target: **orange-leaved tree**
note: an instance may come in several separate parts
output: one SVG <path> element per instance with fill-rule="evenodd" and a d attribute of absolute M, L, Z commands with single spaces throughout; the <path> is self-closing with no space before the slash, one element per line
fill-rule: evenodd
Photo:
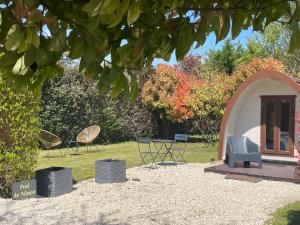
<path fill-rule="evenodd" d="M 285 66 L 279 61 L 275 59 L 271 58 L 254 58 L 247 64 L 241 64 L 233 74 L 229 80 L 225 83 L 224 90 L 224 98 L 225 104 L 227 104 L 229 100 L 236 90 L 240 84 L 252 75 L 253 75 L 259 71 L 264 69 L 275 70 L 281 72 L 285 72 Z"/>
<path fill-rule="evenodd" d="M 212 116 L 216 118 L 221 118 L 224 112 L 224 98 L 223 93 L 224 87 L 227 82 L 228 78 L 226 77 L 217 77 L 212 80 L 208 81 L 207 80 L 199 82 L 195 81 L 191 84 L 190 93 L 190 97 L 186 103 L 192 111 L 196 117 L 202 118 L 208 116 Z"/>
<path fill-rule="evenodd" d="M 221 77 L 218 76 L 213 79 L 209 80 L 205 80 L 200 82 L 195 81 L 191 84 L 190 93 L 190 98 L 188 98 L 187 103 L 194 114 L 194 125 L 198 128 L 197 130 L 201 133 L 203 138 L 210 143 L 214 143 L 217 139 L 217 135 L 225 107 L 223 97 L 224 99 L 223 93 L 224 85 L 227 80 L 227 76 Z"/>
<path fill-rule="evenodd" d="M 176 122 L 183 122 L 190 119 L 193 119 L 193 123 L 197 126 L 205 139 L 210 142 L 214 142 L 218 131 L 220 122 L 223 115 L 224 110 L 223 89 L 226 78 L 222 77 L 218 77 L 209 81 L 197 79 L 195 76 L 188 76 L 180 72 L 174 67 L 166 65 L 159 65 L 150 78 L 144 85 L 142 95 L 143 102 L 153 110 L 159 112 L 162 119 L 167 119 Z"/>
<path fill-rule="evenodd" d="M 144 103 L 152 109 L 158 111 L 161 117 L 168 119 L 174 122 L 182 122 L 185 120 L 192 118 L 194 114 L 188 105 L 186 105 L 187 100 L 190 96 L 190 78 L 184 74 L 173 67 L 168 65 L 162 64 L 157 67 L 157 68 L 150 77 L 150 78 L 144 85 L 142 93 L 142 98 Z"/>

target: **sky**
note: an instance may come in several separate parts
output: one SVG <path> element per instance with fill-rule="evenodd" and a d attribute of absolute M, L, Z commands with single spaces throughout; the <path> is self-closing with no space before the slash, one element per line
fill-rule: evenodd
<path fill-rule="evenodd" d="M 197 55 L 204 57 L 208 51 L 212 49 L 216 50 L 222 48 L 223 44 L 224 44 L 224 40 L 217 43 L 216 42 L 216 38 L 214 33 L 211 33 L 207 38 L 205 44 L 200 47 L 196 49 L 193 48 L 192 47 L 188 54 Z M 242 46 L 246 45 L 249 38 L 254 34 L 251 27 L 247 30 L 243 30 L 236 39 L 234 39 L 235 42 L 239 42 Z M 177 63 L 175 53 L 173 53 L 169 61 L 165 61 L 162 59 L 155 59 L 153 63 L 154 66 L 165 63 L 167 64 L 171 64 L 172 65 Z M 228 35 L 227 38 L 231 38 L 231 35 Z"/>

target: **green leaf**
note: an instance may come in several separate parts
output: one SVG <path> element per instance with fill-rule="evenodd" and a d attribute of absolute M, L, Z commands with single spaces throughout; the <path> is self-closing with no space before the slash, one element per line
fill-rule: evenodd
<path fill-rule="evenodd" d="M 105 31 L 100 28 L 97 28 L 99 29 L 93 31 L 93 37 L 92 35 L 93 41 L 93 46 L 91 47 L 98 49 L 96 50 L 101 51 L 107 46 L 108 42 L 108 37 Z"/>
<path fill-rule="evenodd" d="M 9 51 L 13 51 L 17 50 L 21 43 L 24 39 L 24 33 L 23 33 L 21 28 L 20 25 L 16 24 L 12 25 L 8 32 L 7 37 L 6 36 L 5 48 Z"/>
<path fill-rule="evenodd" d="M 110 84 L 112 84 L 119 76 L 119 75 L 123 73 L 123 72 L 122 68 L 117 66 L 113 66 L 109 71 L 108 75 L 107 80 L 109 83 Z"/>
<path fill-rule="evenodd" d="M 114 62 L 115 63 L 119 66 L 121 66 L 125 65 L 135 67 L 135 63 L 142 57 L 145 45 L 145 43 L 143 39 L 142 38 L 134 42 L 133 41 L 127 44 L 120 47 L 116 51 L 112 51 L 112 54 Z"/>
<path fill-rule="evenodd" d="M 32 43 L 34 47 L 39 48 L 40 44 L 40 38 L 37 32 L 34 32 L 32 36 L 31 43 Z"/>
<path fill-rule="evenodd" d="M 29 50 L 24 53 L 24 62 L 26 67 L 29 67 L 30 66 L 35 62 L 36 58 L 36 49 L 32 47 Z"/>
<path fill-rule="evenodd" d="M 300 49 L 300 44 L 299 40 L 300 34 L 300 22 L 295 22 L 291 24 L 292 34 L 290 41 L 289 48 L 289 52 L 292 53 L 297 49 Z"/>
<path fill-rule="evenodd" d="M 23 52 L 27 51 L 30 47 L 31 43 L 31 38 L 30 38 L 27 36 L 26 35 L 25 31 L 22 35 L 26 38 L 23 38 L 21 42 L 19 47 L 18 48 L 18 52 Z"/>
<path fill-rule="evenodd" d="M 161 46 L 162 47 L 158 50 L 157 55 L 157 57 L 162 58 L 166 61 L 169 61 L 171 56 L 173 52 L 173 47 L 172 49 L 171 43 L 169 39 L 170 38 L 165 38 L 167 39 L 163 39 Z"/>
<path fill-rule="evenodd" d="M 54 67 L 50 67 L 53 68 L 54 73 L 57 75 L 63 75 L 64 73 L 64 68 L 60 65 L 57 63 Z M 52 78 L 53 78 L 56 76 L 54 75 Z"/>
<path fill-rule="evenodd" d="M 38 66 L 42 66 L 48 64 L 51 60 L 51 53 L 48 51 L 42 48 L 38 48 L 37 50 L 36 57 L 36 62 Z"/>
<path fill-rule="evenodd" d="M 29 87 L 32 89 L 35 89 L 43 83 L 46 79 L 46 73 L 47 73 L 46 69 L 42 69 L 44 70 L 38 70 L 32 75 L 34 78 L 33 80 L 32 78 L 30 85 L 29 83 Z"/>
<path fill-rule="evenodd" d="M 53 66 L 47 66 L 42 68 L 40 72 L 41 72 L 41 75 L 45 78 L 53 79 L 54 78 L 58 75 L 63 75 L 64 73 L 64 69 L 61 65 L 57 64 Z"/>
<path fill-rule="evenodd" d="M 139 59 L 140 59 L 143 54 L 144 49 L 145 47 L 145 43 L 143 39 L 141 38 L 134 43 L 132 58 L 132 61 L 135 62 Z"/>
<path fill-rule="evenodd" d="M 141 12 L 140 7 L 140 2 L 137 0 L 131 0 L 131 2 L 130 6 L 128 10 L 127 21 L 128 25 L 130 25 L 136 21 L 139 17 Z"/>
<path fill-rule="evenodd" d="M 262 31 L 264 27 L 265 14 L 262 13 L 264 12 L 260 12 L 253 20 L 253 30 L 258 31 Z"/>
<path fill-rule="evenodd" d="M 109 25 L 108 27 L 110 28 L 113 27 L 117 26 L 122 20 L 125 12 L 127 11 L 130 3 L 130 0 L 121 0 L 121 2 L 120 6 L 116 12 L 114 17 L 113 17 L 112 21 Z"/>
<path fill-rule="evenodd" d="M 111 14 L 119 7 L 120 3 L 120 1 L 112 0 L 104 0 L 99 11 L 99 14 L 103 14 L 107 15 Z"/>
<path fill-rule="evenodd" d="M 128 43 L 128 44 L 122 46 L 117 49 L 116 51 L 119 57 L 119 61 L 115 63 L 120 66 L 125 65 L 131 62 L 132 58 L 131 59 L 131 54 L 134 46 L 133 45 L 132 43 Z"/>
<path fill-rule="evenodd" d="M 82 9 L 82 11 L 86 12 L 91 16 L 95 16 L 97 13 L 103 2 L 98 0 L 90 0 L 87 4 L 86 3 Z"/>
<path fill-rule="evenodd" d="M 216 12 L 214 15 L 215 15 L 212 19 L 210 23 L 211 23 L 210 29 L 212 30 L 210 31 L 214 31 L 216 35 L 216 43 L 218 40 L 217 41 L 221 27 L 220 29 L 220 21 L 219 16 Z"/>
<path fill-rule="evenodd" d="M 138 85 L 136 77 L 132 77 L 130 83 L 130 90 L 131 94 L 130 97 L 131 101 L 135 101 L 138 95 Z"/>
<path fill-rule="evenodd" d="M 0 66 L 7 66 L 14 65 L 16 62 L 19 56 L 16 52 L 5 52 L 4 54 L 0 55 Z"/>
<path fill-rule="evenodd" d="M 220 27 L 219 32 L 217 36 L 217 41 L 223 40 L 228 34 L 230 29 L 230 19 L 228 14 L 226 13 L 224 13 L 219 16 L 220 20 Z"/>
<path fill-rule="evenodd" d="M 126 85 L 123 90 L 122 93 L 122 97 L 125 97 L 123 98 L 128 99 L 130 96 L 130 92 L 129 87 L 130 86 Z"/>
<path fill-rule="evenodd" d="M 2 15 L 0 11 L 0 27 L 2 24 Z"/>
<path fill-rule="evenodd" d="M 100 78 L 98 85 L 98 90 L 100 95 L 103 95 L 109 87 L 110 85 L 108 79 L 108 75 L 109 71 L 107 67 L 105 67 L 102 72 Z"/>
<path fill-rule="evenodd" d="M 28 20 L 29 23 L 37 23 L 41 22 L 43 18 L 42 11 L 38 10 L 34 10 L 31 14 L 30 18 Z"/>
<path fill-rule="evenodd" d="M 102 71 L 99 83 L 99 90 L 100 94 L 104 94 L 107 89 L 111 86 L 122 72 L 122 70 L 120 67 L 116 66 L 112 66 L 109 70 L 106 66 Z"/>
<path fill-rule="evenodd" d="M 247 18 L 247 14 L 240 10 L 235 10 L 237 11 L 233 11 L 231 15 L 232 27 L 231 26 L 232 35 L 232 39 L 235 39 L 240 33 L 243 28 L 244 19 Z"/>
<path fill-rule="evenodd" d="M 291 20 L 295 21 L 300 19 L 300 4 L 298 3 L 297 2 L 296 7 L 291 18 Z"/>
<path fill-rule="evenodd" d="M 69 57 L 72 59 L 80 58 L 84 53 L 85 45 L 83 41 L 79 41 L 75 43 L 77 44 L 73 46 L 70 50 Z"/>
<path fill-rule="evenodd" d="M 70 34 L 68 38 L 68 39 L 70 46 L 70 50 L 69 57 L 72 59 L 80 58 L 84 53 L 85 51 L 85 45 L 84 41 L 81 40 L 78 36 L 77 32 L 76 32 L 73 30 Z"/>
<path fill-rule="evenodd" d="M 98 78 L 98 76 L 100 73 L 101 67 L 99 62 L 95 60 L 91 63 L 86 65 L 84 73 L 84 77 L 88 79 L 94 78 Z"/>
<path fill-rule="evenodd" d="M 287 1 L 282 2 L 284 1 L 280 2 L 282 3 L 276 4 L 275 10 L 273 10 L 272 15 L 272 21 L 278 20 L 280 17 L 290 15 L 291 10 L 291 6 L 289 2 Z"/>
<path fill-rule="evenodd" d="M 123 73 L 119 73 L 117 79 L 116 79 L 113 87 L 112 90 L 111 94 L 112 98 L 116 98 L 122 91 L 124 89 L 128 86 L 128 82 L 126 77 L 125 77 Z"/>
<path fill-rule="evenodd" d="M 178 27 L 177 33 L 178 37 L 177 38 L 177 47 L 175 52 L 176 54 L 176 59 L 178 60 L 182 60 L 183 58 L 188 52 L 190 48 L 194 41 L 194 37 L 193 30 L 192 26 L 186 21 L 185 22 L 179 29 Z"/>
<path fill-rule="evenodd" d="M 99 96 L 100 95 L 102 95 L 107 91 L 108 87 L 99 82 L 98 87 Z"/>
<path fill-rule="evenodd" d="M 201 46 L 205 43 L 206 39 L 207 24 L 204 21 L 200 20 L 198 24 L 198 28 L 195 36 L 195 41 L 197 41 L 197 44 L 195 48 L 197 48 Z"/>
<path fill-rule="evenodd" d="M 58 29 L 54 34 L 49 44 L 49 50 L 52 51 L 63 51 L 66 45 L 66 31 L 63 29 Z"/>
<path fill-rule="evenodd" d="M 27 73 L 28 69 L 28 68 L 25 63 L 25 57 L 24 55 L 20 57 L 16 62 L 12 70 L 12 73 L 15 75 L 25 75 Z"/>
<path fill-rule="evenodd" d="M 26 41 L 28 44 L 32 44 L 34 47 L 39 48 L 40 42 L 40 38 L 38 33 L 39 31 L 37 27 L 33 27 L 31 28 L 27 28 L 26 33 L 27 31 Z"/>
<path fill-rule="evenodd" d="M 86 47 L 84 53 L 81 58 L 79 68 L 80 71 L 82 71 L 91 65 L 91 64 L 96 63 L 97 63 L 97 59 L 95 49 L 93 49 L 90 47 Z"/>

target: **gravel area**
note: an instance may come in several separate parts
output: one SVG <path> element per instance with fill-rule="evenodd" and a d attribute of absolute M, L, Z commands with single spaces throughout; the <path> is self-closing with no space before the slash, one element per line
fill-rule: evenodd
<path fill-rule="evenodd" d="M 128 182 L 120 184 L 97 184 L 92 180 L 83 181 L 75 185 L 75 190 L 71 193 L 56 198 L 43 198 L 14 201 L 9 199 L 0 199 L 0 224 L 32 224 L 36 225 L 59 224 L 83 224 L 87 225 L 106 224 L 160 224 L 197 225 L 201 224 L 210 225 L 240 225 L 254 225 L 262 224 L 270 217 L 270 213 L 290 202 L 300 200 L 300 185 L 290 183 L 270 181 L 263 181 L 256 183 L 226 179 L 223 175 L 212 173 L 204 173 L 203 169 L 209 164 L 188 164 L 176 166 L 162 167 L 158 169 L 152 170 L 134 168 L 127 170 Z"/>

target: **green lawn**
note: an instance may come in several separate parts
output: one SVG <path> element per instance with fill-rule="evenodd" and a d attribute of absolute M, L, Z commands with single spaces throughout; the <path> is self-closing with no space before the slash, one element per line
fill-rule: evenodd
<path fill-rule="evenodd" d="M 273 218 L 266 222 L 266 225 L 299 225 L 300 223 L 300 201 L 296 201 L 298 202 L 291 203 L 284 207 L 277 210 L 276 211 L 272 216 L 272 217 Z"/>
<path fill-rule="evenodd" d="M 38 165 L 38 169 L 53 166 L 58 166 L 71 167 L 73 170 L 73 174 L 75 181 L 79 181 L 87 179 L 94 177 L 94 164 L 95 160 L 99 159 L 108 158 L 115 158 L 122 159 L 126 160 L 127 168 L 128 168 L 140 165 L 141 161 L 139 156 L 136 142 L 122 142 L 122 143 L 106 145 L 97 145 L 92 147 L 91 152 L 86 152 L 86 148 L 80 148 L 81 155 L 68 155 L 65 157 L 59 157 L 59 150 L 50 150 L 50 157 L 46 158 L 48 151 L 41 151 L 39 158 Z M 212 158 L 217 159 L 217 144 L 214 146 L 202 143 L 188 143 L 185 158 L 187 162 L 195 162 L 199 163 L 206 162 L 210 161 Z"/>

